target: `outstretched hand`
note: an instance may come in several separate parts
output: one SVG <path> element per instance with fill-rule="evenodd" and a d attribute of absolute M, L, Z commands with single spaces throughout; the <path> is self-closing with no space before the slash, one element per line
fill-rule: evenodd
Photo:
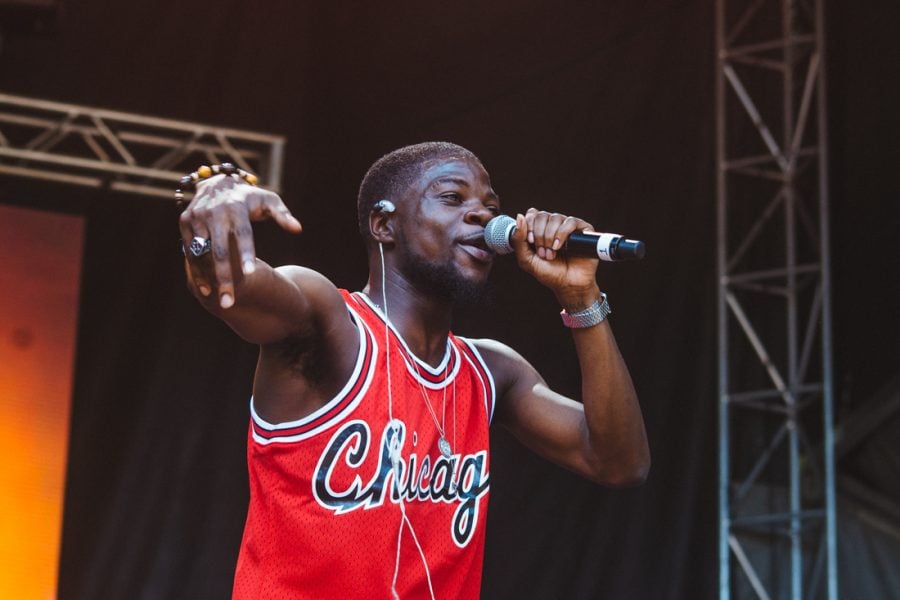
<path fill-rule="evenodd" d="M 273 219 L 281 228 L 291 233 L 301 233 L 302 225 L 291 213 L 279 196 L 273 192 L 243 183 L 236 176 L 220 174 L 197 183 L 195 196 L 180 217 L 179 224 L 184 248 L 188 247 L 195 236 L 211 241 L 211 253 L 199 257 L 188 256 L 186 262 L 187 277 L 203 297 L 207 297 L 216 292 L 219 305 L 223 308 L 230 308 L 235 302 L 235 283 L 256 270 L 256 256 L 251 222 Z"/>
<path fill-rule="evenodd" d="M 589 306 L 600 295 L 595 276 L 600 259 L 561 255 L 559 252 L 572 232 L 585 230 L 593 231 L 592 225 L 579 218 L 529 208 L 525 215 L 516 215 L 516 230 L 511 239 L 520 268 L 531 274 L 541 283 L 553 290 L 561 304 L 566 308 L 580 309 Z"/>

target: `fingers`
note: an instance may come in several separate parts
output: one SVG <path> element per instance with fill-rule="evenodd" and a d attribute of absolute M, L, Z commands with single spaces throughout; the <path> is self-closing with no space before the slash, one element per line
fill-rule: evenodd
<path fill-rule="evenodd" d="M 527 240 L 532 245 L 537 256 L 545 260 L 554 260 L 571 233 L 580 230 L 592 230 L 591 225 L 582 219 L 557 213 L 550 213 L 531 208 L 525 214 L 525 220 L 527 227 Z"/>
<path fill-rule="evenodd" d="M 201 295 L 205 297 L 211 295 L 212 289 L 210 282 L 199 267 L 197 262 L 199 259 L 192 257 L 189 250 L 191 242 L 194 237 L 200 237 L 205 239 L 209 239 L 209 232 L 202 222 L 194 222 L 194 216 L 190 208 L 183 212 L 179 219 L 179 224 L 182 240 L 182 247 L 185 253 L 185 264 L 186 274 L 190 283 L 194 285 Z"/>
<path fill-rule="evenodd" d="M 188 249 L 185 254 L 187 263 L 186 270 L 189 278 L 203 297 L 209 297 L 215 289 L 221 308 L 228 308 L 234 304 L 234 275 L 231 257 L 230 240 L 233 231 L 242 229 L 241 225 L 235 225 L 229 214 L 203 207 L 189 208 L 182 213 L 179 221 L 184 248 Z M 199 256 L 194 256 L 189 249 L 191 242 L 196 237 L 209 240 L 211 251 Z M 252 233 L 243 232 L 244 244 L 248 236 L 252 244 Z M 250 229 L 249 221 L 245 218 L 247 231 Z M 250 255 L 254 254 L 251 248 Z"/>
<path fill-rule="evenodd" d="M 211 252 L 197 258 L 188 251 L 186 270 L 188 278 L 202 296 L 210 296 L 214 290 L 220 306 L 227 309 L 234 305 L 236 283 L 256 270 L 255 246 L 251 221 L 272 219 L 288 232 L 297 233 L 303 230 L 301 224 L 291 213 L 277 194 L 238 182 L 233 176 L 217 175 L 198 183 L 195 196 L 180 218 L 179 225 L 183 243 L 187 249 L 192 239 L 198 237 L 210 240 Z"/>
<path fill-rule="evenodd" d="M 255 270 L 256 266 L 255 243 L 252 228 L 249 223 L 240 223 L 235 226 L 233 234 L 238 255 L 240 260 L 241 270 L 244 275 L 252 274 Z"/>
<path fill-rule="evenodd" d="M 519 266 L 527 271 L 532 262 L 535 258 L 535 253 L 526 241 L 529 233 L 526 217 L 521 214 L 517 214 L 516 221 L 516 228 L 511 237 L 511 242 L 514 249 Z"/>
<path fill-rule="evenodd" d="M 253 221 L 272 219 L 282 228 L 291 233 L 298 234 L 302 232 L 302 225 L 293 215 L 278 195 L 267 190 L 251 189 L 246 192 L 245 203 L 247 207 L 249 219 Z M 255 271 L 255 244 L 253 238 L 252 228 L 249 223 L 243 221 L 235 225 L 234 234 L 244 274 L 249 274 Z"/>
<path fill-rule="evenodd" d="M 284 229 L 292 233 L 301 233 L 302 225 L 293 215 L 278 195 L 273 192 L 256 188 L 245 189 L 246 197 L 245 201 L 248 207 L 251 220 L 256 221 L 271 219 Z"/>
<path fill-rule="evenodd" d="M 211 238 L 213 262 L 213 266 L 220 306 L 224 309 L 230 308 L 234 303 L 234 285 L 235 273 L 233 273 L 230 246 L 230 229 L 226 223 L 218 222 L 212 222 Z"/>
<path fill-rule="evenodd" d="M 302 230 L 302 224 L 295 218 L 287 207 L 278 195 L 271 194 L 277 202 L 268 208 L 268 214 L 282 228 L 292 233 L 300 233 Z"/>

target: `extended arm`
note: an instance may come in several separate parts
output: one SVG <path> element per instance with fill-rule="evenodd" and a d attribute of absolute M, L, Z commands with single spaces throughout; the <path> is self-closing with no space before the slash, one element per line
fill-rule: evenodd
<path fill-rule="evenodd" d="M 650 458 L 641 411 L 629 373 L 619 351 L 608 320 L 593 326 L 572 330 L 582 376 L 582 404 L 564 397 L 551 390 L 532 366 L 520 356 L 498 343 L 482 342 L 486 357 L 502 383 L 499 419 L 522 441 L 547 458 L 602 484 L 614 486 L 630 485 L 644 481 L 649 470 Z M 561 305 L 570 313 L 589 307 L 601 295 L 594 276 L 598 261 L 592 259 L 559 257 L 555 252 L 573 230 L 590 228 L 589 224 L 577 219 L 533 211 L 527 217 L 518 217 L 518 230 L 513 239 L 520 266 L 554 291 Z M 535 246 L 534 251 L 527 245 L 528 240 Z"/>
<path fill-rule="evenodd" d="M 180 218 L 180 227 L 183 243 L 188 247 L 193 237 L 210 239 L 212 251 L 198 258 L 187 254 L 185 263 L 188 286 L 205 308 L 222 319 L 247 341 L 263 345 L 277 343 L 331 313 L 332 309 L 342 305 L 341 297 L 327 279 L 312 270 L 292 266 L 274 269 L 256 257 L 251 222 L 271 219 L 288 232 L 298 233 L 303 229 L 276 193 L 244 184 L 232 176 L 219 175 L 200 182 L 195 196 Z"/>
<path fill-rule="evenodd" d="M 299 234 L 301 226 L 276 194 L 242 183 L 236 177 L 219 175 L 199 183 L 196 195 L 179 219 L 183 243 L 188 246 L 194 237 L 211 240 L 211 251 L 197 258 L 188 253 L 185 263 L 188 286 L 203 306 L 226 323 L 244 339 L 262 346 L 254 391 L 258 409 L 274 422 L 299 418 L 315 409 L 342 385 L 351 372 L 358 343 L 357 330 L 350 320 L 342 298 L 333 284 L 315 271 L 297 266 L 273 268 L 256 258 L 251 222 L 271 219 L 287 231 Z M 318 365 L 314 373 L 305 371 L 302 365 Z"/>

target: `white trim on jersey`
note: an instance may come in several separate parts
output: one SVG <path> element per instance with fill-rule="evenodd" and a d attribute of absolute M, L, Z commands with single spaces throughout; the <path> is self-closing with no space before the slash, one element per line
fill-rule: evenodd
<path fill-rule="evenodd" d="M 255 409 L 253 396 L 250 400 L 251 426 L 253 438 L 257 443 L 265 445 L 275 442 L 295 442 L 310 438 L 334 426 L 340 422 L 356 408 L 364 397 L 375 374 L 379 348 L 376 338 L 360 316 L 347 304 L 350 316 L 356 325 L 359 333 L 359 349 L 355 365 L 351 375 L 341 390 L 330 400 L 311 414 L 297 420 L 273 424 L 259 416 Z M 348 395 L 355 387 L 356 391 L 348 404 L 311 429 L 297 433 L 274 437 L 264 437 L 258 434 L 254 426 L 271 432 L 300 428 L 316 421 L 335 409 L 340 403 L 346 400 Z M 362 385 L 358 385 L 361 374 L 365 377 Z M 365 360 L 367 353 L 370 360 Z"/>
<path fill-rule="evenodd" d="M 409 373 L 418 381 L 427 388 L 433 390 L 440 390 L 448 386 L 453 380 L 459 371 L 461 361 L 458 349 L 447 338 L 445 353 L 440 363 L 434 367 L 421 359 L 412 352 L 402 336 L 385 316 L 381 309 L 365 293 L 358 292 L 351 294 L 356 298 L 360 299 L 377 314 L 381 320 L 388 324 L 390 330 L 401 344 L 404 350 L 404 363 Z M 421 376 L 415 365 L 435 378 L 443 377 L 452 356 L 455 361 L 452 369 L 445 378 L 437 382 L 429 381 Z M 407 357 L 412 359 L 416 365 L 411 364 Z"/>
<path fill-rule="evenodd" d="M 489 417 L 489 423 L 492 423 L 494 411 L 497 401 L 495 382 L 493 376 L 484 359 L 478 350 L 473 340 L 459 336 L 455 337 L 463 342 L 469 349 L 481 365 L 481 369 L 472 363 L 471 359 L 466 354 L 465 358 L 471 365 L 481 381 L 480 371 L 483 370 L 487 377 L 490 390 L 489 398 L 487 389 L 484 390 L 484 397 L 485 407 Z M 481 384 L 484 385 L 483 379 Z"/>

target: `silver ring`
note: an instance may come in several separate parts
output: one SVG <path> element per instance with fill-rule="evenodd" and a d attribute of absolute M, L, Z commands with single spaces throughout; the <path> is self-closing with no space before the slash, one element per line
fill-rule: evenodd
<path fill-rule="evenodd" d="M 210 252 L 211 250 L 211 240 L 201 237 L 194 237 L 189 244 L 189 248 L 190 252 L 193 256 L 198 258 Z"/>

